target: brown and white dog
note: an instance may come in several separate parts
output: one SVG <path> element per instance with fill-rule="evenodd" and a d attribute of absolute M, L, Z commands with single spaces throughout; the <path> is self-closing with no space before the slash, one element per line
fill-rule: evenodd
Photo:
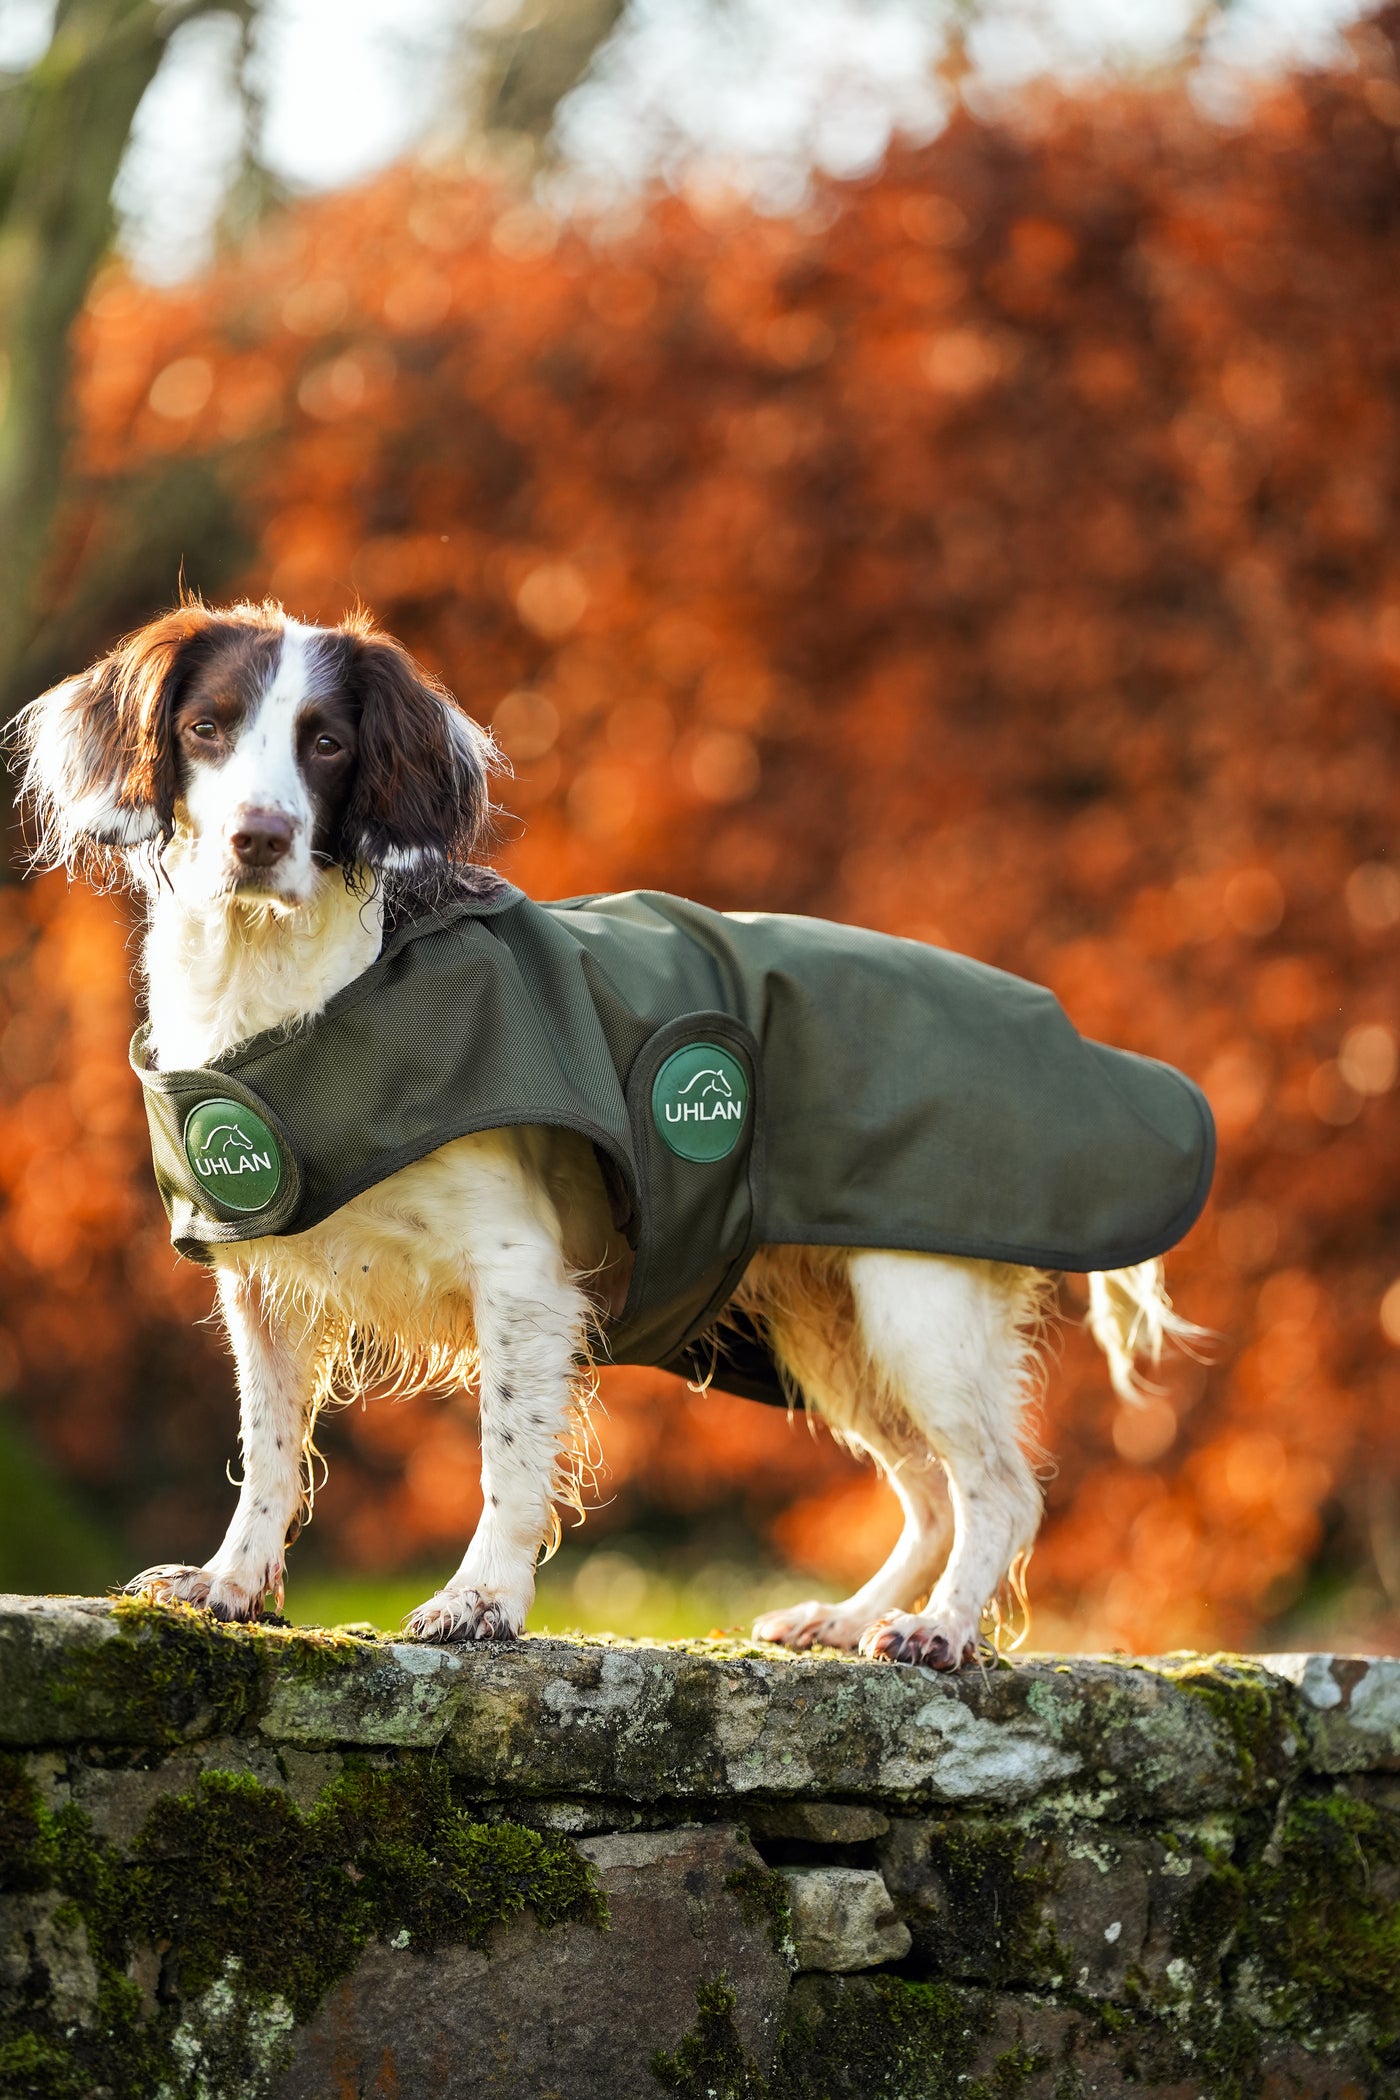
<path fill-rule="evenodd" d="M 24 710 L 17 730 L 41 861 L 131 881 L 147 901 L 144 963 L 154 1055 L 165 1069 L 200 1067 L 266 1028 L 315 1014 L 377 957 L 388 910 L 410 910 L 464 881 L 487 814 L 492 741 L 400 646 L 357 616 L 332 629 L 302 626 L 271 605 L 212 610 L 187 602 Z M 589 1289 L 616 1253 L 607 1199 L 589 1146 L 573 1134 L 525 1128 L 466 1136 L 391 1176 L 309 1231 L 212 1248 L 219 1299 L 237 1363 L 244 1477 L 225 1540 L 202 1567 L 158 1566 L 133 1579 L 132 1591 L 205 1605 L 224 1619 L 253 1619 L 282 1595 L 285 1549 L 305 1509 L 315 1413 L 324 1400 L 370 1378 L 410 1385 L 478 1379 L 484 1515 L 457 1571 L 406 1623 L 422 1639 L 496 1639 L 520 1632 L 534 1597 L 536 1563 L 571 1492 L 568 1456 L 588 1393 L 580 1371 L 597 1317 Z M 794 1392 L 885 1473 L 903 1508 L 904 1530 L 888 1560 L 856 1594 L 838 1603 L 804 1602 L 759 1619 L 756 1635 L 798 1649 L 819 1643 L 951 1669 L 973 1655 L 983 1617 L 1029 1554 L 1041 1512 L 1037 1479 L 1020 1440 L 1022 1412 L 1035 1382 L 1048 1279 L 1033 1269 L 910 1253 L 770 1247 L 756 1253 L 737 1301 L 763 1325 Z M 1136 1396 L 1134 1357 L 1197 1332 L 1172 1312 L 1155 1262 L 1090 1279 L 1090 1322 L 1120 1395 Z"/>

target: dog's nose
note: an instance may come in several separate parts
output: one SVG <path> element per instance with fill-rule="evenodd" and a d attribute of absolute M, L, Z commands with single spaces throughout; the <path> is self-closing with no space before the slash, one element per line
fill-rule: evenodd
<path fill-rule="evenodd" d="M 238 863 L 251 868 L 269 867 L 285 857 L 292 843 L 293 827 L 291 819 L 279 812 L 272 810 L 248 809 L 239 814 L 236 828 L 230 835 L 230 844 Z"/>

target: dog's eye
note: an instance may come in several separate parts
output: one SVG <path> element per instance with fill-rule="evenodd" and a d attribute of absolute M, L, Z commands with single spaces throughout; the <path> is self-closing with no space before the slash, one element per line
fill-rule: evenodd
<path fill-rule="evenodd" d="M 343 748 L 339 741 L 330 735 L 323 733 L 316 738 L 313 748 L 316 755 L 328 757 L 338 754 Z"/>
<path fill-rule="evenodd" d="M 217 725 L 212 719 L 202 718 L 188 725 L 191 734 L 202 741 L 216 741 L 219 733 Z"/>

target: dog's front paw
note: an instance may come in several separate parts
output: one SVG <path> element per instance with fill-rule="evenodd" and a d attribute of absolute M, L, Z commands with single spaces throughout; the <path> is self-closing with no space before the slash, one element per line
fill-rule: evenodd
<path fill-rule="evenodd" d="M 855 1649 L 867 1622 L 852 1620 L 842 1607 L 811 1600 L 794 1606 L 762 1615 L 753 1624 L 754 1639 L 775 1643 L 797 1651 L 805 1651 L 816 1645 L 847 1649 Z"/>
<path fill-rule="evenodd" d="M 471 1588 L 458 1589 L 448 1586 L 408 1615 L 403 1625 L 409 1638 L 434 1643 L 505 1641 L 517 1637 L 523 1626 L 528 1604 Z"/>
<path fill-rule="evenodd" d="M 859 1652 L 867 1657 L 928 1666 L 941 1671 L 954 1671 L 977 1658 L 976 1631 L 939 1615 L 898 1613 L 886 1615 L 867 1628 L 859 1640 Z"/>
<path fill-rule="evenodd" d="M 244 1622 L 262 1617 L 266 1592 L 277 1584 L 267 1575 L 258 1587 L 255 1580 L 242 1584 L 209 1568 L 165 1564 L 145 1570 L 126 1584 L 124 1593 L 158 1603 L 184 1603 L 205 1608 L 222 1621 Z"/>

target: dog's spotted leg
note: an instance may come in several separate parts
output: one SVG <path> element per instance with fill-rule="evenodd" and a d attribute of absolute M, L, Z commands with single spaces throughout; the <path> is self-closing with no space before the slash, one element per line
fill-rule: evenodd
<path fill-rule="evenodd" d="M 560 1453 L 574 1414 L 576 1378 L 586 1336 L 588 1311 L 584 1296 L 568 1279 L 555 1226 L 534 1192 L 518 1186 L 501 1194 L 492 1241 L 475 1233 L 469 1241 L 472 1297 L 479 1355 L 483 1513 L 470 1546 L 452 1581 L 410 1615 L 405 1627 L 417 1639 L 442 1641 L 510 1639 L 521 1631 L 534 1596 L 536 1563 L 551 1526 Z"/>
<path fill-rule="evenodd" d="M 304 1449 L 313 1389 L 316 1338 L 308 1323 L 293 1326 L 271 1305 L 259 1281 L 226 1268 L 219 1275 L 219 1299 L 235 1355 L 239 1382 L 242 1477 L 234 1518 L 217 1553 L 201 1567 L 162 1565 L 146 1570 L 127 1585 L 128 1592 L 164 1602 L 179 1601 L 202 1605 L 224 1620 L 247 1620 L 260 1616 L 269 1592 L 281 1608 L 286 1540 L 301 1509 L 304 1490 Z"/>

